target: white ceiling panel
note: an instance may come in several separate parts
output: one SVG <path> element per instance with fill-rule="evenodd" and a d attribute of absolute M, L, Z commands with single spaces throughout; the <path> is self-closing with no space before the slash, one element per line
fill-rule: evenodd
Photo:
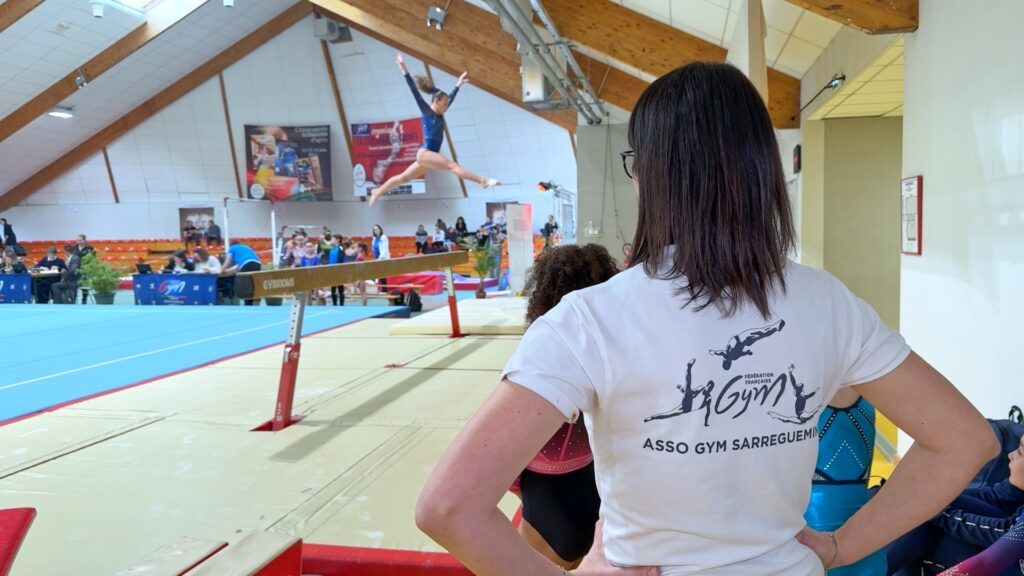
<path fill-rule="evenodd" d="M 118 40 L 129 31 L 142 24 L 142 20 L 115 10 L 107 10 L 103 19 L 92 17 L 90 4 L 84 0 L 47 0 L 0 34 L 0 67 L 10 66 L 15 73 L 0 79 L 0 91 L 8 96 L 0 106 L 0 118 L 8 114 Z M 24 79 L 24 75 L 32 75 L 32 81 Z"/>
<path fill-rule="evenodd" d="M 768 29 L 766 36 L 766 55 L 769 65 L 780 71 L 800 78 L 821 53 L 841 27 L 839 24 L 802 9 L 784 0 L 761 0 Z M 615 0 L 620 4 L 641 14 L 671 25 L 678 29 L 727 49 L 731 44 L 739 12 L 744 0 Z"/>
<path fill-rule="evenodd" d="M 67 121 L 43 115 L 0 144 L 0 193 L 11 188 L 183 76 L 201 65 L 289 7 L 292 3 L 285 0 L 245 0 L 232 9 L 224 8 L 221 2 L 208 2 L 81 90 L 66 99 L 65 104 L 74 105 L 75 117 Z M 45 5 L 51 2 L 71 2 L 88 5 L 78 0 L 46 0 Z M 310 17 L 296 25 L 311 27 Z M 186 52 L 178 47 L 186 42 L 192 49 Z M 0 63 L 5 54 L 0 50 Z M 4 83 L 17 82 L 16 78 Z"/>
<path fill-rule="evenodd" d="M 835 35 L 841 29 L 841 24 L 818 15 L 809 11 L 803 10 L 800 18 L 794 30 L 794 35 L 802 40 L 818 47 L 823 48 L 827 46 Z"/>

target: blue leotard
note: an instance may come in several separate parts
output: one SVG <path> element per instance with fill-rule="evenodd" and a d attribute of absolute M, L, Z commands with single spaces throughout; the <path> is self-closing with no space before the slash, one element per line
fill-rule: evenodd
<path fill-rule="evenodd" d="M 422 115 L 422 122 L 424 137 L 424 142 L 421 148 L 435 152 L 439 152 L 443 143 L 445 123 L 444 116 L 436 113 L 424 99 L 411 76 L 406 72 L 405 78 L 415 98 Z M 448 94 L 449 106 L 458 93 L 458 85 Z"/>
<path fill-rule="evenodd" d="M 869 402 L 861 398 L 849 408 L 825 407 L 819 421 L 819 449 L 817 463 L 813 479 L 811 497 L 805 518 L 811 528 L 821 531 L 833 531 L 837 529 L 868 501 L 867 484 L 872 460 L 875 436 L 875 410 Z M 884 551 L 879 551 L 854 564 L 830 570 L 828 576 L 882 576 L 886 574 L 886 560 Z"/>

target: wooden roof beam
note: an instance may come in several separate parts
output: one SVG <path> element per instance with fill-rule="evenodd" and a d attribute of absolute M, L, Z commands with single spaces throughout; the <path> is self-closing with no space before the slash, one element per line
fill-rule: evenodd
<path fill-rule="evenodd" d="M 607 0 L 544 0 L 544 5 L 561 35 L 596 52 L 655 76 L 660 76 L 682 65 L 696 61 L 726 61 L 726 49 Z M 799 126 L 799 104 L 800 80 L 769 68 L 768 73 L 769 97 L 768 108 L 775 128 L 795 128 Z M 630 111 L 632 106 L 620 106 Z"/>
<path fill-rule="evenodd" d="M 0 5 L 0 33 L 37 7 L 42 4 L 43 0 L 7 0 Z"/>
<path fill-rule="evenodd" d="M 106 127 L 39 171 L 9 190 L 0 197 L 0 211 L 10 208 L 40 189 L 67 171 L 73 168 L 174 102 L 267 42 L 311 13 L 311 5 L 304 1 L 300 1 L 243 38 Z"/>
<path fill-rule="evenodd" d="M 469 71 L 471 80 L 474 85 L 514 105 L 530 110 L 522 101 L 521 91 L 520 58 L 515 49 L 516 42 L 501 26 L 498 17 L 463 0 L 453 0 L 442 33 L 425 25 L 426 10 L 437 0 L 311 0 L 318 10 L 343 22 L 365 34 L 405 52 L 431 66 L 457 76 L 464 70 Z M 577 112 L 573 109 L 536 114 L 571 131 L 577 127 Z"/>
<path fill-rule="evenodd" d="M 869 34 L 888 34 L 914 32 L 919 28 L 919 0 L 788 0 L 790 3 L 847 26 Z"/>

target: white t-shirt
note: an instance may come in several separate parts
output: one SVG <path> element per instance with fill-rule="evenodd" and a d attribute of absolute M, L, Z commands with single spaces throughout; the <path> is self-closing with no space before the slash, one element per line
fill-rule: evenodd
<path fill-rule="evenodd" d="M 793 538 L 802 529 L 816 459 L 818 414 L 840 386 L 867 382 L 888 374 L 911 352 L 901 336 L 884 327 L 874 310 L 828 273 L 789 262 L 786 271 L 786 293 L 777 292 L 771 304 L 773 318 L 765 320 L 752 304 L 726 319 L 713 306 L 697 312 L 674 293 L 680 281 L 651 280 L 638 265 L 603 284 L 570 294 L 555 308 L 533 323 L 504 371 L 508 380 L 541 394 L 571 421 L 582 411 L 591 436 L 608 560 L 623 566 L 661 566 L 663 575 L 690 574 L 723 576 L 820 575 L 824 571 L 817 557 Z"/>
<path fill-rule="evenodd" d="M 197 267 L 197 272 L 204 273 L 220 274 L 222 270 L 222 265 L 220 261 L 216 256 L 210 255 L 207 261 L 199 263 Z"/>

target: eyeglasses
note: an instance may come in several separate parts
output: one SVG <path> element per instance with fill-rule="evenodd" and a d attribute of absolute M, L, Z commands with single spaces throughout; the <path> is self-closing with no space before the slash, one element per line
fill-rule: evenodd
<path fill-rule="evenodd" d="M 631 168 L 634 165 L 636 157 L 636 152 L 633 150 L 620 151 L 620 156 L 622 160 L 623 168 L 628 178 L 633 179 L 634 177 Z"/>

